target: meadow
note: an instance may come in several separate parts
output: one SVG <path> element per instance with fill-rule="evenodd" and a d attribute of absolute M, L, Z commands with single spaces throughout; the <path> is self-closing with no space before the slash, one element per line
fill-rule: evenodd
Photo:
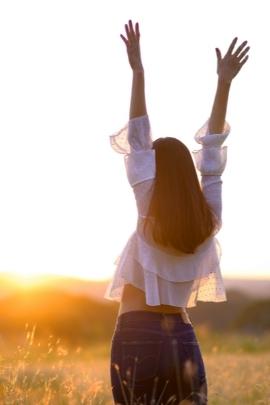
<path fill-rule="evenodd" d="M 19 342 L 15 340 L 1 338 L 0 343 L 0 403 L 4 405 L 18 404 L 23 405 L 75 405 L 79 404 L 90 405 L 113 405 L 110 388 L 109 366 L 110 344 L 109 340 L 80 345 L 72 345 L 63 341 L 57 336 L 49 335 L 47 339 L 38 340 L 35 335 L 35 326 L 26 324 L 23 337 Z M 209 400 L 209 405 L 247 405 L 256 404 L 265 405 L 270 404 L 270 333 L 259 336 L 235 333 L 220 334 L 211 332 L 204 327 L 196 329 L 203 354 L 208 378 Z"/>

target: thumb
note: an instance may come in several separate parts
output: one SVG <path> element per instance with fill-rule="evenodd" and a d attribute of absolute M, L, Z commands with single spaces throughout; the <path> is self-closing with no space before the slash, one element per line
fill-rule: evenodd
<path fill-rule="evenodd" d="M 218 64 L 220 62 L 222 58 L 220 50 L 217 48 L 215 48 L 217 58 Z"/>

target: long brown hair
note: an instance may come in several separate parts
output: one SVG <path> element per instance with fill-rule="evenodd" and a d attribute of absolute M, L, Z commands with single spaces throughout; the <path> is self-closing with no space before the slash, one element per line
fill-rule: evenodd
<path fill-rule="evenodd" d="M 202 192 L 194 164 L 190 153 L 187 147 L 179 140 L 175 138 L 168 137 L 156 139 L 153 143 L 153 149 L 155 149 L 156 161 L 156 177 L 152 197 L 150 203 L 147 217 L 144 223 L 144 231 L 146 231 L 146 227 L 150 226 L 151 234 L 155 242 L 166 247 L 172 247 L 184 253 L 193 253 L 198 246 L 214 232 L 217 224 L 215 217 Z"/>

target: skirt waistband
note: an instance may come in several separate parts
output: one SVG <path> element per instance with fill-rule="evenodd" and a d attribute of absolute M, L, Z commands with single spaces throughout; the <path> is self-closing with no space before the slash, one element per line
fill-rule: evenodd
<path fill-rule="evenodd" d="M 164 329 L 164 325 L 167 324 L 174 329 L 178 327 L 182 328 L 184 327 L 193 329 L 192 323 L 187 323 L 180 312 L 178 313 L 168 313 L 139 310 L 135 310 L 133 311 L 126 312 L 119 315 L 117 321 L 116 329 L 119 330 L 122 328 L 129 328 L 127 327 L 139 328 L 143 326 L 148 326 L 152 325 L 153 327 L 158 328 Z"/>

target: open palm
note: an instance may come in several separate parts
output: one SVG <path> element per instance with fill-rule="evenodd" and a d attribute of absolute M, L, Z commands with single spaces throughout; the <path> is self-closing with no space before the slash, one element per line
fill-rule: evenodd
<path fill-rule="evenodd" d="M 220 79 L 226 82 L 230 83 L 233 79 L 239 72 L 248 59 L 248 55 L 247 54 L 250 48 L 247 44 L 247 41 L 245 41 L 238 47 L 234 53 L 232 53 L 237 41 L 237 38 L 234 38 L 228 49 L 228 50 L 224 57 L 222 58 L 220 49 L 216 48 L 217 62 L 217 72 Z"/>
<path fill-rule="evenodd" d="M 128 24 L 125 24 L 126 37 L 122 34 L 120 35 L 126 46 L 129 61 L 130 65 L 133 70 L 143 70 L 143 67 L 141 59 L 140 48 L 140 39 L 139 24 L 137 23 L 135 24 L 135 28 L 134 30 L 133 24 L 131 20 L 129 20 Z"/>

